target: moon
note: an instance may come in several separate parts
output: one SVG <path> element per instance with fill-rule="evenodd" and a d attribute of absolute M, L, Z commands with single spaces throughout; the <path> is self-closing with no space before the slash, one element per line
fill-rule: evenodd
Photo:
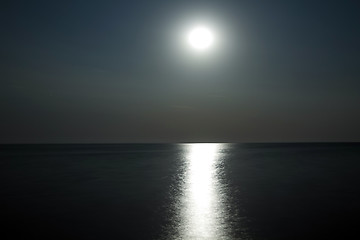
<path fill-rule="evenodd" d="M 199 26 L 192 28 L 189 32 L 187 38 L 187 40 L 190 46 L 195 50 L 203 52 L 204 51 L 209 49 L 213 46 L 214 40 L 214 35 L 212 31 L 207 27 L 203 26 Z"/>

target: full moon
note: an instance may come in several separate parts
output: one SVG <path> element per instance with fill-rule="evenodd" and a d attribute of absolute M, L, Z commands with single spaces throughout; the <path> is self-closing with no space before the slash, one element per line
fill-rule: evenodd
<path fill-rule="evenodd" d="M 199 51 L 203 51 L 209 49 L 213 44 L 214 40 L 214 36 L 212 32 L 209 28 L 203 26 L 199 26 L 194 28 L 188 33 L 188 34 L 187 38 L 188 42 L 192 48 Z"/>

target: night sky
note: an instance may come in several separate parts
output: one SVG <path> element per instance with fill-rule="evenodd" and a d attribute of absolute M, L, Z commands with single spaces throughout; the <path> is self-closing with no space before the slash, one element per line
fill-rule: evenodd
<path fill-rule="evenodd" d="M 0 143 L 101 143 L 134 142 L 279 142 L 320 141 L 360 141 L 360 3 L 356 1 L 287 1 L 227 1 L 167 1 L 156 0 L 148 1 L 74 1 L 18 1 L 2 1 L 0 11 L 1 28 L 0 49 Z M 219 42 L 209 53 L 199 55 L 184 45 L 181 37 L 185 30 L 198 22 L 204 22 L 218 34 Z"/>

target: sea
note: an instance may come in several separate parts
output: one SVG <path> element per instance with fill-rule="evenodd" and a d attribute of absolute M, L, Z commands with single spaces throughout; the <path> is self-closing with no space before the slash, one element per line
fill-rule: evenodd
<path fill-rule="evenodd" d="M 1 239 L 157 239 L 161 240 L 184 239 L 241 239 L 245 240 L 346 239 L 359 238 L 360 198 L 360 143 L 254 143 L 242 144 L 220 143 L 182 143 L 178 144 L 10 144 L 0 145 L 0 189 Z"/>

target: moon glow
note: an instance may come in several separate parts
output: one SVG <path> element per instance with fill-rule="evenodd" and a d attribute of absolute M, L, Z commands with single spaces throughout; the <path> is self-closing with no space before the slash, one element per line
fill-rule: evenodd
<path fill-rule="evenodd" d="M 203 51 L 207 50 L 213 45 L 214 39 L 214 35 L 212 31 L 208 28 L 203 26 L 199 26 L 194 28 L 188 33 L 187 40 L 190 46 L 194 49 L 199 51 Z"/>

